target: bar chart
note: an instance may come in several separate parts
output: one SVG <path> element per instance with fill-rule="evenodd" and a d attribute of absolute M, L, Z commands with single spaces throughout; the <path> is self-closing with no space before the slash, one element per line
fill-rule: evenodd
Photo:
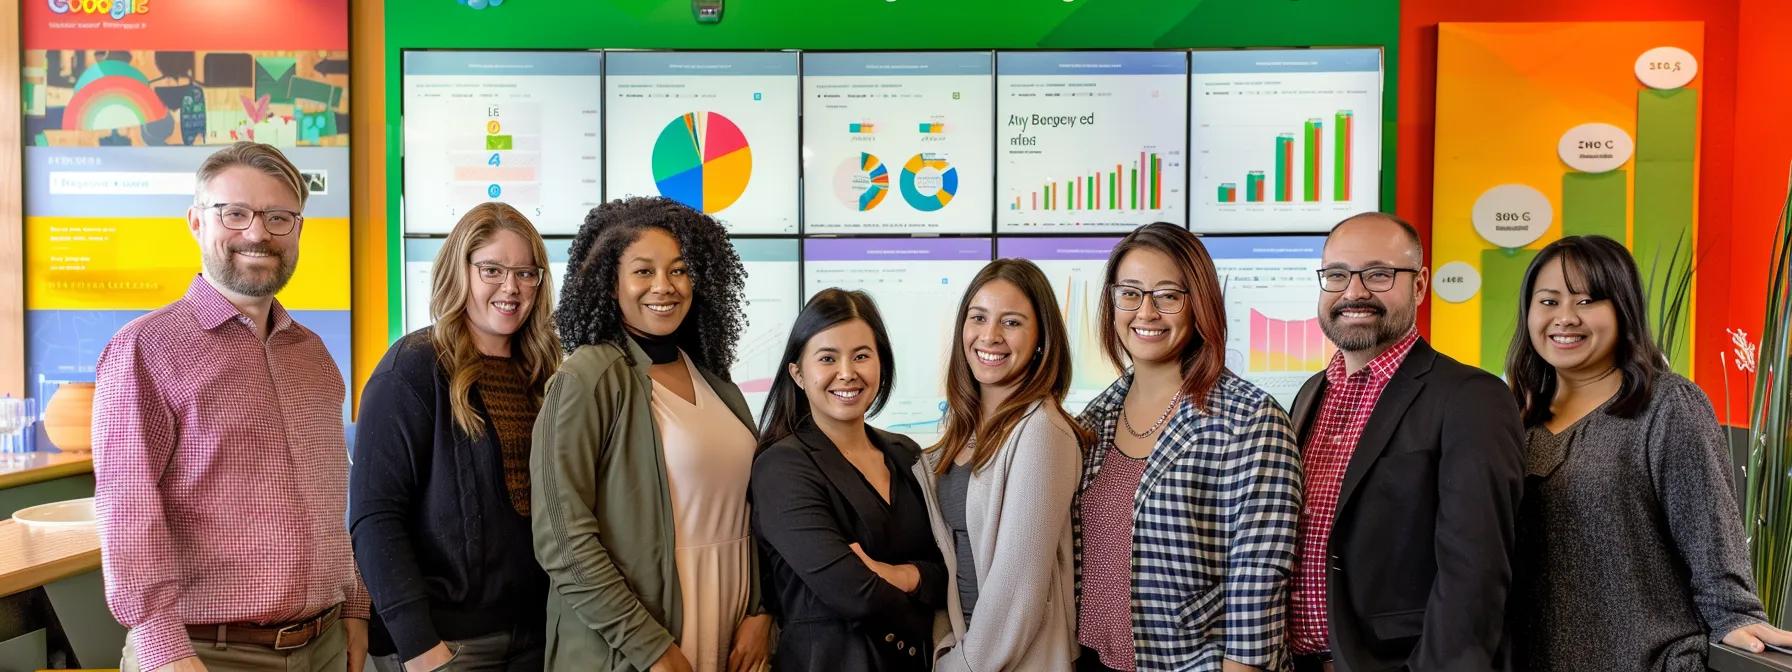
<path fill-rule="evenodd" d="M 1380 123 L 1357 123 L 1357 118 L 1381 119 L 1380 54 L 1373 50 L 1339 50 L 1195 52 L 1191 62 L 1191 219 L 1197 231 L 1216 233 L 1274 233 L 1321 232 L 1350 214 L 1379 209 Z"/>
<path fill-rule="evenodd" d="M 1143 150 L 1130 165 L 1114 164 L 1112 170 L 1096 169 L 1082 176 L 1060 181 L 1047 182 L 1024 196 L 1016 196 L 1009 206 L 1010 210 L 1041 210 L 1050 211 L 1073 210 L 1158 210 L 1164 207 L 1164 159 L 1155 151 Z"/>

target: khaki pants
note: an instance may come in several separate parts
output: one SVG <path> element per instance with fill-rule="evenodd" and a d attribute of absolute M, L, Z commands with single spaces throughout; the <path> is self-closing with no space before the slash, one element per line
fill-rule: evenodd
<path fill-rule="evenodd" d="M 324 634 L 303 647 L 285 651 L 278 651 L 266 646 L 242 644 L 223 644 L 193 639 L 192 645 L 199 660 L 210 672 L 345 672 L 347 668 L 346 636 L 342 622 L 339 618 Z M 119 672 L 155 672 L 139 669 L 133 638 L 128 633 Z"/>

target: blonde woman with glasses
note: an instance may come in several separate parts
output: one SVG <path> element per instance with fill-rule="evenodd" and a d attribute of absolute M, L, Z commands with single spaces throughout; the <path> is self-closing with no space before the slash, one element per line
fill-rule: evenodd
<path fill-rule="evenodd" d="M 534 226 L 512 206 L 492 201 L 472 208 L 452 230 L 434 264 L 430 310 L 435 323 L 405 336 L 389 349 L 365 387 L 350 476 L 350 526 L 356 560 L 373 599 L 376 615 L 370 629 L 370 651 L 382 672 L 427 672 L 445 667 L 539 671 L 542 667 L 547 577 L 532 554 L 530 458 L 532 430 L 547 383 L 562 358 L 553 322 L 546 248 Z"/>

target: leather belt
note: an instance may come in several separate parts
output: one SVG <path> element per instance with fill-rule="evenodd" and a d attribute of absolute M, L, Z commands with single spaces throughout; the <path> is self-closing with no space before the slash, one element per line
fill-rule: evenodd
<path fill-rule="evenodd" d="M 321 636 L 338 620 L 342 607 L 338 604 L 310 618 L 287 624 L 263 624 L 241 623 L 194 625 L 186 625 L 189 638 L 223 644 L 242 644 L 263 646 L 282 651 L 302 648 Z"/>

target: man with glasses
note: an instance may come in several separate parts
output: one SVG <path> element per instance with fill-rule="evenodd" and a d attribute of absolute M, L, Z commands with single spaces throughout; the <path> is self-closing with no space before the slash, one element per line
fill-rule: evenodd
<path fill-rule="evenodd" d="M 298 170 L 275 147 L 240 141 L 211 155 L 198 170 L 195 202 L 187 211 L 187 225 L 199 246 L 203 269 L 180 300 L 130 322 L 107 345 L 99 358 L 93 427 L 96 493 L 107 600 L 114 615 L 129 631 L 121 667 L 124 672 L 225 670 L 360 671 L 365 655 L 369 599 L 355 570 L 345 523 L 347 456 L 342 418 L 345 384 L 318 335 L 298 323 L 274 297 L 295 273 L 307 191 Z"/>
<path fill-rule="evenodd" d="M 1364 213 L 1342 221 L 1328 235 L 1317 275 L 1321 290 L 1317 314 L 1323 331 L 1339 350 L 1324 370 L 1310 378 L 1297 396 L 1292 417 L 1302 448 L 1305 494 L 1292 587 L 1290 640 L 1298 672 L 1398 669 L 1432 671 L 1504 669 L 1507 638 L 1503 627 L 1516 513 L 1522 490 L 1522 426 L 1513 397 L 1500 379 L 1434 351 L 1417 333 L 1414 318 L 1430 281 L 1419 237 L 1411 225 L 1388 213 Z"/>

